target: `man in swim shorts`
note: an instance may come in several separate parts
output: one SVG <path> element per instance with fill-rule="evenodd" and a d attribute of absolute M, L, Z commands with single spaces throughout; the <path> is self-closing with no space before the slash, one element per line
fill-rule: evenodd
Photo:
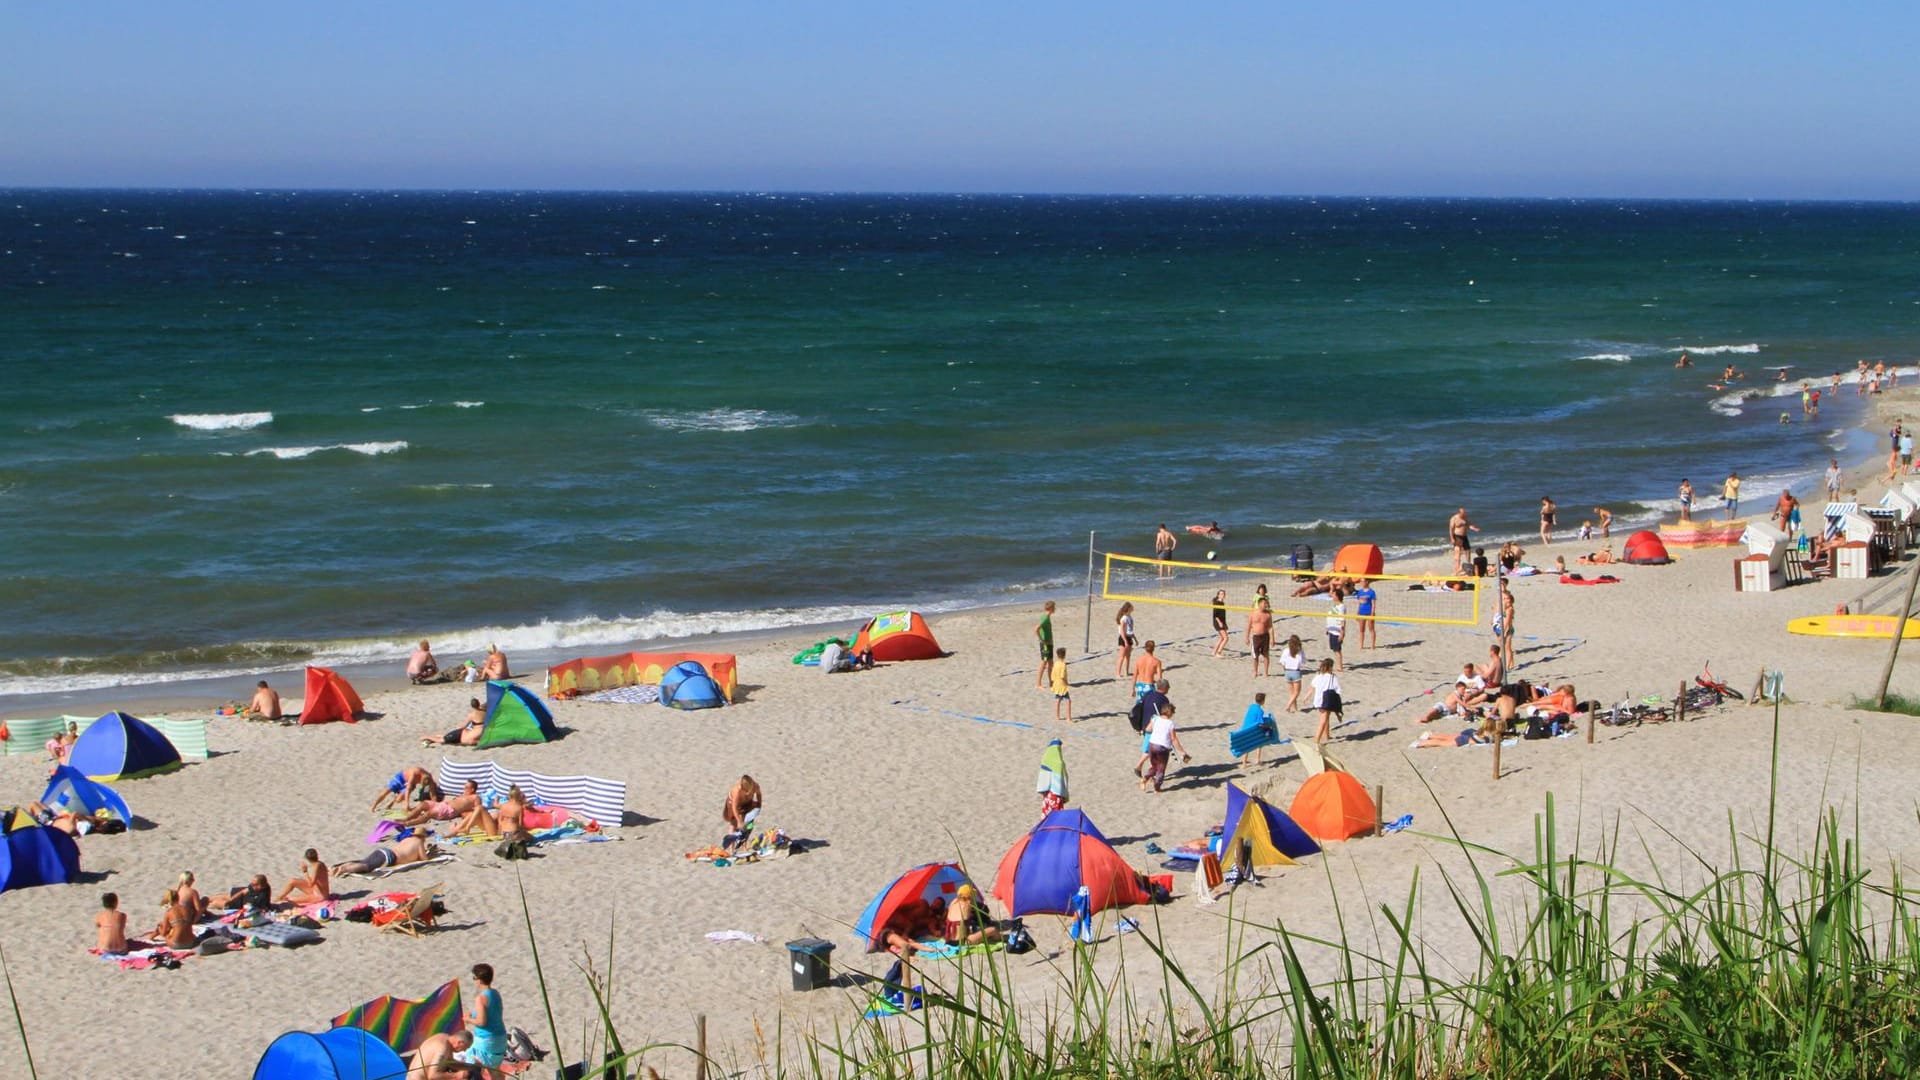
<path fill-rule="evenodd" d="M 1165 523 L 1161 523 L 1157 532 L 1154 543 L 1156 560 L 1163 564 L 1172 560 L 1177 544 L 1177 537 Z M 1171 567 L 1162 564 L 1159 569 L 1159 576 L 1164 578 L 1171 576 Z"/>
<path fill-rule="evenodd" d="M 1143 644 L 1142 654 L 1136 661 L 1134 668 L 1134 675 L 1137 696 L 1160 680 L 1165 664 L 1156 656 L 1156 641 L 1149 640 Z"/>
<path fill-rule="evenodd" d="M 1678 488 L 1679 518 L 1682 523 L 1688 523 L 1692 520 L 1691 513 L 1694 491 L 1689 479 L 1683 478 Z"/>
<path fill-rule="evenodd" d="M 1463 574 L 1468 554 L 1468 533 L 1479 531 L 1478 527 L 1471 524 L 1463 506 L 1449 519 L 1448 530 L 1454 560 L 1453 573 L 1457 575 Z"/>
<path fill-rule="evenodd" d="M 1252 651 L 1254 675 L 1259 676 L 1263 674 L 1270 676 L 1271 659 L 1270 655 L 1273 620 L 1270 604 L 1263 596 L 1258 601 L 1254 610 L 1248 614 L 1246 632 Z"/>
<path fill-rule="evenodd" d="M 411 812 L 416 802 L 437 800 L 441 797 L 438 786 L 431 774 L 419 766 L 408 766 L 397 772 L 387 783 L 382 793 L 370 807 L 370 811 L 376 813 L 388 806 L 398 807 Z"/>
<path fill-rule="evenodd" d="M 1737 514 L 1741 481 L 1736 471 L 1731 473 L 1723 483 L 1723 493 L 1726 509 L 1725 514 L 1726 520 L 1732 520 Z"/>
<path fill-rule="evenodd" d="M 472 1045 L 473 1034 L 463 1028 L 453 1032 L 432 1035 L 423 1040 L 414 1054 L 405 1080 L 471 1080 L 472 1068 L 458 1059 L 457 1055 L 467 1051 Z"/>
<path fill-rule="evenodd" d="M 335 864 L 332 868 L 332 874 L 336 877 L 353 874 L 367 875 L 377 870 L 425 861 L 438 851 L 422 837 L 416 835 L 400 840 L 390 848 L 378 847 L 371 850 L 365 858 Z"/>

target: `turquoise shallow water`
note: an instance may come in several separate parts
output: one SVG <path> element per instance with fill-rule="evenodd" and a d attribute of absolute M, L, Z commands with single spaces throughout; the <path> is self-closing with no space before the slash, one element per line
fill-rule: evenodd
<path fill-rule="evenodd" d="M 595 651 L 634 640 L 854 617 L 877 605 L 953 606 L 1077 584 L 1090 528 L 1123 550 L 1146 550 L 1155 523 L 1218 520 L 1232 529 L 1222 555 L 1250 563 L 1298 541 L 1430 546 L 1461 501 L 1492 531 L 1529 529 L 1539 495 L 1552 493 L 1571 516 L 1603 499 L 1624 516 L 1656 512 L 1681 476 L 1759 475 L 1756 495 L 1842 447 L 1850 394 L 1819 423 L 1778 426 L 1779 402 L 1742 402 L 1703 386 L 1719 362 L 1823 375 L 1863 357 L 1906 361 L 1920 301 L 1909 269 L 1920 242 L 1920 209 L 1903 205 L 712 195 L 10 192 L 0 204 L 0 695 L 176 678 L 196 672 L 384 658 L 421 632 L 456 646 Z M 1671 369 L 1681 347 L 1699 355 L 1699 370 Z"/>

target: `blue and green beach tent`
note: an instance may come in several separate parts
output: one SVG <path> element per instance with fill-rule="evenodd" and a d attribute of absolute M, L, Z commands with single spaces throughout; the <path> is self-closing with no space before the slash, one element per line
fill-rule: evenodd
<path fill-rule="evenodd" d="M 79 736 L 69 753 L 69 764 L 86 778 L 101 782 L 142 777 L 167 772 L 181 767 L 182 761 L 177 748 L 159 730 L 124 712 L 114 711 L 100 717 Z"/>
<path fill-rule="evenodd" d="M 78 847 L 73 837 L 63 831 L 43 826 L 14 829 L 0 837 L 0 892 L 42 885 L 66 884 L 76 879 L 80 873 Z"/>
<path fill-rule="evenodd" d="M 499 681 L 488 682 L 485 719 L 481 737 L 476 746 L 481 748 L 522 743 L 544 743 L 558 738 L 558 732 L 550 712 L 534 693 L 515 683 Z"/>
<path fill-rule="evenodd" d="M 716 708 L 727 704 L 726 698 L 719 685 L 699 662 L 688 660 L 676 665 L 663 675 L 659 684 L 659 699 L 662 704 L 673 708 L 686 710 Z"/>
<path fill-rule="evenodd" d="M 376 1037 L 356 1027 L 339 1027 L 320 1034 L 296 1031 L 285 1033 L 272 1042 L 256 1065 L 252 1080 L 403 1080 L 408 1074 L 407 1066 L 395 1051 Z"/>
<path fill-rule="evenodd" d="M 84 817 L 92 817 L 103 809 L 130 826 L 133 820 L 129 807 L 120 795 L 105 785 L 91 780 L 73 766 L 63 765 L 55 768 L 45 791 L 39 801 L 57 812 L 65 812 Z"/>

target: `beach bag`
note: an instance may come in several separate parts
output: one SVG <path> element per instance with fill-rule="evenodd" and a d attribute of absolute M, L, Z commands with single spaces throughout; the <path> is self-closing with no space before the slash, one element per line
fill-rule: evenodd
<path fill-rule="evenodd" d="M 513 1027 L 507 1034 L 504 1058 L 509 1061 L 526 1063 L 541 1060 L 546 1056 L 546 1052 L 535 1045 L 523 1029 Z"/>
<path fill-rule="evenodd" d="M 504 860 L 524 860 L 528 858 L 528 842 L 523 838 L 517 838 L 500 843 L 494 850 L 496 856 Z"/>
<path fill-rule="evenodd" d="M 1322 695 L 1319 708 L 1330 713 L 1343 716 L 1343 700 L 1338 690 L 1328 689 Z"/>
<path fill-rule="evenodd" d="M 1135 733 L 1143 733 L 1147 728 L 1144 702 L 1137 700 L 1131 708 L 1128 715 L 1130 726 Z"/>
<path fill-rule="evenodd" d="M 1006 949 L 1010 954 L 1019 955 L 1032 951 L 1035 947 L 1035 942 L 1030 932 L 1020 923 L 1016 922 L 1009 931 L 1006 938 Z"/>
<path fill-rule="evenodd" d="M 1523 738 L 1527 740 L 1535 740 L 1551 738 L 1555 734 L 1554 727 L 1549 717 L 1536 715 L 1527 719 L 1527 726 Z"/>

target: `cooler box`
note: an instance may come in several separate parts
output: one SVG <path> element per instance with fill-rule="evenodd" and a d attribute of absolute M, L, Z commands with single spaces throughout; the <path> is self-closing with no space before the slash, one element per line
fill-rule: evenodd
<path fill-rule="evenodd" d="M 1867 579 L 1870 573 L 1870 546 L 1864 542 L 1855 541 L 1842 544 L 1834 552 L 1836 578 L 1849 579 Z"/>
<path fill-rule="evenodd" d="M 1314 570 L 1314 555 L 1312 547 L 1306 544 L 1292 544 L 1288 568 L 1296 570 Z"/>
<path fill-rule="evenodd" d="M 835 947 L 833 943 L 819 938 L 803 938 L 787 942 L 792 976 L 792 986 L 795 991 L 806 991 L 827 986 L 831 980 L 830 969 L 830 955 Z"/>

